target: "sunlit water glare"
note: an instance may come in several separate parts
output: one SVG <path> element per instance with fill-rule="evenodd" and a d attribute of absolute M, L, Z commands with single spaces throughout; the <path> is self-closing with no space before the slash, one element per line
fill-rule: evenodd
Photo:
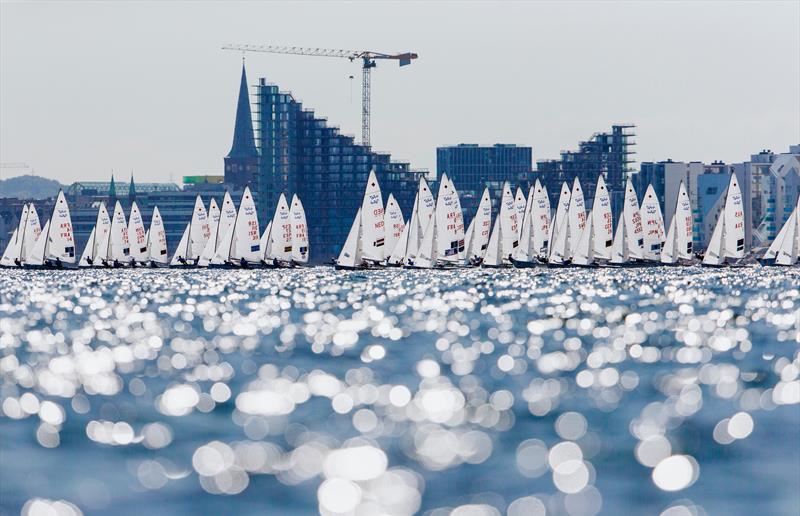
<path fill-rule="evenodd" d="M 0 514 L 51 515 L 228 514 L 427 515 L 436 516 L 651 514 L 666 516 L 717 514 L 797 515 L 800 511 L 800 270 L 755 267 L 738 269 L 667 268 L 598 270 L 410 271 L 341 272 L 323 267 L 280 271 L 190 271 L 156 270 L 49 272 L 0 270 Z"/>

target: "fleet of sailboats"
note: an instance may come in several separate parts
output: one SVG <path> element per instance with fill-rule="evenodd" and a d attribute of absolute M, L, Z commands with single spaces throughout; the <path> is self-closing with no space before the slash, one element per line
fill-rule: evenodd
<path fill-rule="evenodd" d="M 744 201 L 736 175 L 731 175 L 707 249 L 703 254 L 695 253 L 692 205 L 685 185 L 681 181 L 675 198 L 665 200 L 675 211 L 665 227 L 661 204 L 652 185 L 648 186 L 640 203 L 631 179 L 625 185 L 623 206 L 615 227 L 610 193 L 602 175 L 598 177 L 590 209 L 579 179 L 563 183 L 555 210 L 551 209 L 547 188 L 537 179 L 527 193 L 519 186 L 513 194 L 510 183 L 503 183 L 498 213 L 494 219 L 490 191 L 487 186 L 466 231 L 459 194 L 452 179 L 443 173 L 435 198 L 426 179 L 420 178 L 410 217 L 406 220 L 397 199 L 390 192 L 385 204 L 376 172 L 371 171 L 345 243 L 335 264 L 338 269 L 368 269 L 388 266 L 427 269 L 459 267 L 621 267 L 659 265 L 697 265 L 716 267 L 742 264 L 745 258 Z M 139 206 L 133 200 L 128 217 L 118 200 L 111 215 L 104 201 L 97 204 L 96 220 L 82 254 L 78 260 L 69 206 L 63 192 L 59 192 L 50 216 L 42 226 L 34 203 L 23 204 L 21 217 L 0 260 L 0 266 L 38 268 L 115 267 L 295 267 L 309 263 L 308 224 L 303 204 L 296 194 L 289 201 L 280 193 L 273 216 L 261 234 L 253 194 L 246 186 L 237 207 L 227 191 L 219 205 L 212 198 L 207 208 L 199 194 L 195 200 L 192 215 L 173 254 L 169 256 L 164 220 L 155 206 L 147 230 Z M 800 263 L 800 200 L 759 262 L 764 265 L 789 266 Z"/>

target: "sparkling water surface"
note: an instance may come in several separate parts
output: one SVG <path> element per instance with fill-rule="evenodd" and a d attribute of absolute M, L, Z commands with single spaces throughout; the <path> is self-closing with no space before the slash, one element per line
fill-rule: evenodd
<path fill-rule="evenodd" d="M 1 514 L 314 514 L 539 515 L 650 514 L 797 515 L 800 511 L 800 270 L 756 267 L 731 269 L 671 268 L 587 270 L 567 269 L 338 272 L 328 266 L 304 269 L 240 271 L 168 270 L 0 271 L 0 510 Z"/>

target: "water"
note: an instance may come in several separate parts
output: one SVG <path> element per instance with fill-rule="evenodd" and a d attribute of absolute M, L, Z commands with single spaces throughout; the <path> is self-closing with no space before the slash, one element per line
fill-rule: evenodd
<path fill-rule="evenodd" d="M 526 515 L 549 514 L 744 514 L 796 515 L 800 510 L 800 354 L 800 270 L 757 268 L 734 269 L 662 268 L 628 270 L 388 271 L 345 273 L 326 267 L 287 271 L 3 271 L 0 286 L 0 513 L 74 514 L 335 514 Z"/>

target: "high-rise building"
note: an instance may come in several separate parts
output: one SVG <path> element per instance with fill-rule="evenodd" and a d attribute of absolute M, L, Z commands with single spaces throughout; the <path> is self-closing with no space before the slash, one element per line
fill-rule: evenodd
<path fill-rule="evenodd" d="M 469 224 L 476 211 L 485 187 L 489 187 L 492 200 L 493 213 L 498 213 L 503 183 L 508 180 L 512 185 L 523 185 L 526 194 L 532 171 L 532 148 L 510 144 L 497 144 L 490 146 L 483 146 L 475 144 L 459 144 L 437 148 L 437 178 L 446 173 L 452 179 L 458 191 L 462 208 L 464 212 L 465 224 Z"/>
<path fill-rule="evenodd" d="M 307 109 L 289 93 L 261 78 L 257 87 L 255 118 L 255 135 L 260 155 L 258 177 L 254 182 L 257 206 L 262 224 L 271 219 L 280 193 L 299 195 L 305 208 L 310 242 L 310 259 L 314 262 L 328 261 L 339 253 L 361 201 L 369 172 L 374 169 L 379 179 L 385 203 L 389 193 L 393 193 L 407 218 L 410 214 L 420 172 L 413 172 L 409 164 L 392 161 L 389 154 L 374 152 L 370 147 L 354 143 L 354 137 L 340 134 L 338 127 L 329 126 L 326 119 L 316 115 L 313 110 Z"/>
<path fill-rule="evenodd" d="M 577 151 L 562 151 L 560 159 L 545 160 L 537 161 L 537 171 L 547 188 L 553 206 L 557 201 L 562 183 L 566 181 L 571 184 L 576 176 L 580 180 L 586 201 L 587 208 L 592 205 L 598 175 L 603 173 L 610 194 L 615 219 L 619 216 L 624 198 L 625 182 L 632 171 L 634 138 L 634 125 L 622 124 L 613 126 L 610 132 L 596 133 L 587 141 L 580 142 Z"/>
<path fill-rule="evenodd" d="M 243 63 L 237 106 L 232 147 L 224 159 L 224 166 L 225 182 L 231 189 L 239 191 L 249 184 L 253 189 L 257 190 L 259 154 L 255 141 L 252 118 L 245 67 Z"/>

